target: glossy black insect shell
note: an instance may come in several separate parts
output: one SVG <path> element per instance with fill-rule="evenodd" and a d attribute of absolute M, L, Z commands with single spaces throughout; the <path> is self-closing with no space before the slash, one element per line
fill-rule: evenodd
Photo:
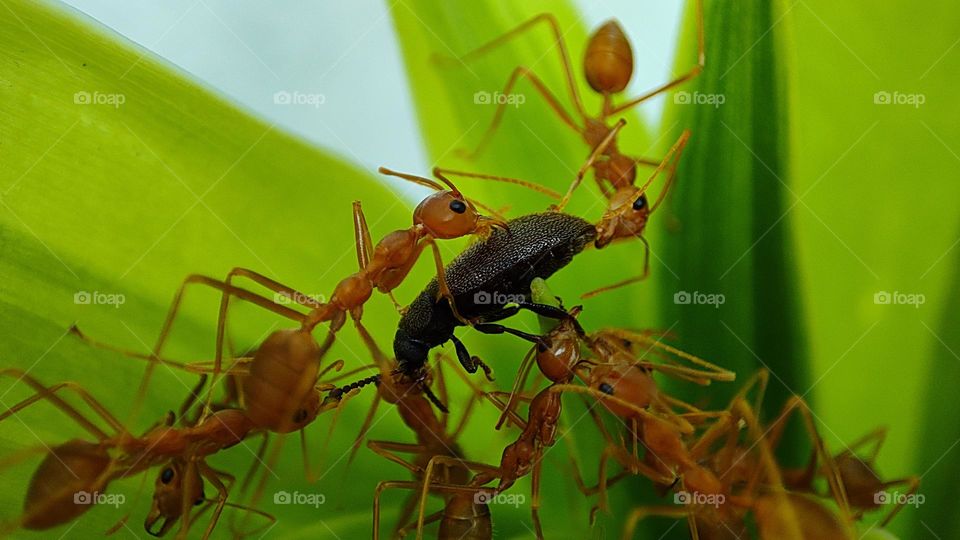
<path fill-rule="evenodd" d="M 571 262 L 572 258 L 596 239 L 596 229 L 592 224 L 576 216 L 554 212 L 524 215 L 507 223 L 508 231 L 497 228 L 485 239 L 472 245 L 446 267 L 445 275 L 461 316 L 495 321 L 507 302 L 521 298 L 529 300 L 530 285 L 534 278 L 547 278 Z M 394 343 L 394 350 L 402 371 L 414 373 L 426 362 L 429 350 L 446 342 L 453 336 L 454 328 L 463 324 L 454 316 L 446 300 L 437 298 L 439 286 L 435 277 L 411 304 L 399 323 Z"/>

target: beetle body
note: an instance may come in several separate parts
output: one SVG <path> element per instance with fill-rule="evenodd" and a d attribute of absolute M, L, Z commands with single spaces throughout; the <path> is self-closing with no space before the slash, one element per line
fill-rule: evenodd
<path fill-rule="evenodd" d="M 486 238 L 472 245 L 446 267 L 445 274 L 459 312 L 468 319 L 495 320 L 508 303 L 529 298 L 531 281 L 536 277 L 546 279 L 565 266 L 596 238 L 596 229 L 592 224 L 576 216 L 555 212 L 546 212 L 522 216 L 508 222 L 505 229 L 496 229 Z M 402 371 L 409 374 L 417 372 L 426 362 L 429 350 L 452 339 L 455 327 L 463 325 L 455 316 L 446 300 L 438 297 L 439 286 L 435 277 L 413 302 L 399 323 L 394 343 L 394 350 Z"/>

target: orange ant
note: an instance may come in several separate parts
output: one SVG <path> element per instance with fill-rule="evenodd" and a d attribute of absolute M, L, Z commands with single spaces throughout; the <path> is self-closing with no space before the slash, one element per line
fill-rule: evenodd
<path fill-rule="evenodd" d="M 489 512 L 484 505 L 478 505 L 465 495 L 475 493 L 465 487 L 471 463 L 463 460 L 460 448 L 456 441 L 463 430 L 481 391 L 460 370 L 454 370 L 474 390 L 457 425 L 451 430 L 448 424 L 449 416 L 438 418 L 430 403 L 448 401 L 442 365 L 448 361 L 444 355 L 438 355 L 436 375 L 440 396 L 434 397 L 429 389 L 430 375 L 425 373 L 422 379 L 414 379 L 399 371 L 397 361 L 387 357 L 374 345 L 374 360 L 379 373 L 369 378 L 377 380 L 377 393 L 356 439 L 349 459 L 352 460 L 359 445 L 368 432 L 381 400 L 395 406 L 403 422 L 417 437 L 413 444 L 369 439 L 366 446 L 377 454 L 411 471 L 416 479 L 412 481 L 384 481 L 377 485 L 374 502 L 374 539 L 378 538 L 381 507 L 380 499 L 383 492 L 389 489 L 420 489 L 421 483 L 430 484 L 431 475 L 438 474 L 446 486 L 437 487 L 427 486 L 431 491 L 446 496 L 445 510 L 432 515 L 425 523 L 440 520 L 439 538 L 491 538 L 482 531 L 491 531 Z M 399 537 L 405 534 L 404 524 L 412 513 L 415 500 L 411 498 L 401 511 L 395 532 Z M 432 463 L 438 455 L 452 460 L 438 473 L 433 467 Z M 404 460 L 398 453 L 415 455 L 413 461 Z"/>
<path fill-rule="evenodd" d="M 89 509 L 89 505 L 79 504 L 72 497 L 76 492 L 99 493 L 114 479 L 131 476 L 172 459 L 181 459 L 186 466 L 178 490 L 181 494 L 181 535 L 189 529 L 191 508 L 197 500 L 198 480 L 205 479 L 215 486 L 218 492 L 217 504 L 204 538 L 210 535 L 226 503 L 227 488 L 216 471 L 205 463 L 205 458 L 241 442 L 250 434 L 257 431 L 284 433 L 301 430 L 320 414 L 339 405 L 340 397 L 323 399 L 322 392 L 334 389 L 332 385 L 315 383 L 329 370 L 342 368 L 342 361 L 335 362 L 323 370 L 319 369 L 321 356 L 332 340 L 332 335 L 322 347 L 305 329 L 275 331 L 262 343 L 242 374 L 243 408 L 226 408 L 210 413 L 209 408 L 194 426 L 176 428 L 170 421 L 150 429 L 140 437 L 133 436 L 111 413 L 86 391 L 74 383 L 62 383 L 48 388 L 18 369 L 1 370 L 0 375 L 15 376 L 35 389 L 35 394 L 0 414 L 2 420 L 41 400 L 47 400 L 95 437 L 96 443 L 74 440 L 52 449 L 34 474 L 25 502 L 26 515 L 17 523 L 28 528 L 47 528 L 67 522 Z M 115 432 L 109 435 L 57 395 L 61 390 L 72 390 Z M 132 356 L 150 360 L 152 364 L 162 360 L 153 355 L 126 353 Z M 66 508 L 61 512 L 51 513 L 52 508 Z"/>
<path fill-rule="evenodd" d="M 498 37 L 461 56 L 457 61 L 462 64 L 481 56 L 517 37 L 540 23 L 546 24 L 552 31 L 569 93 L 582 125 L 578 124 L 535 72 L 524 66 L 515 68 L 502 92 L 508 95 L 521 77 L 529 80 L 564 123 L 579 134 L 591 149 L 591 154 L 558 206 L 563 209 L 588 169 L 594 168 L 596 182 L 610 203 L 608 212 L 634 202 L 640 192 L 634 188 L 637 164 L 656 166 L 658 161 L 626 156 L 617 149 L 616 136 L 626 123 L 621 119 L 610 126 L 610 118 L 699 76 L 705 65 L 705 45 L 702 0 L 696 0 L 697 46 L 697 64 L 684 74 L 652 90 L 615 106 L 612 99 L 625 89 L 633 74 L 633 53 L 629 40 L 616 20 L 608 20 L 589 37 L 584 56 L 584 76 L 592 90 L 600 94 L 603 100 L 600 113 L 593 117 L 586 112 L 577 88 L 570 58 L 558 21 L 552 14 L 544 13 L 536 16 Z M 493 120 L 474 151 L 465 155 L 469 159 L 476 157 L 486 146 L 499 126 L 505 111 L 506 103 L 500 103 L 495 111 Z M 443 64 L 452 66 L 454 58 L 435 57 Z M 687 132 L 680 138 L 685 143 Z"/>
<path fill-rule="evenodd" d="M 628 352 L 621 343 L 650 342 L 646 336 L 621 330 L 606 330 L 588 336 L 576 320 L 581 308 L 575 307 L 549 332 L 541 337 L 515 331 L 511 332 L 536 344 L 523 361 L 514 388 L 506 402 L 502 401 L 503 392 L 492 392 L 487 395 L 502 412 L 498 427 L 508 418 L 522 430 L 516 441 L 505 448 L 498 467 L 473 465 L 478 472 L 470 484 L 478 493 L 488 494 L 482 486 L 494 480 L 500 480 L 493 494 L 498 494 L 509 488 L 521 477 L 531 473 L 531 514 L 538 538 L 544 537 L 539 517 L 540 495 L 539 488 L 543 455 L 556 441 L 562 405 L 561 393 L 565 391 L 582 392 L 590 389 L 571 384 L 576 374 L 605 389 L 610 383 L 603 382 L 625 365 L 642 373 L 657 369 L 705 384 L 711 380 L 730 380 L 733 374 L 668 346 L 658 344 L 667 351 L 707 369 L 702 370 L 676 365 L 663 365 L 643 361 L 630 354 L 630 362 L 625 364 L 620 356 Z M 531 398 L 517 395 L 534 361 L 552 383 Z M 511 410 L 516 400 L 529 401 L 527 420 L 522 420 Z M 603 362 L 595 364 L 581 356 L 581 342 Z M 430 485 L 424 483 L 421 493 L 419 531 L 424 521 L 423 507 Z M 431 476 L 431 467 L 449 463 L 449 459 L 438 455 L 427 468 L 427 478 Z M 647 402 L 676 402 L 672 398 L 651 396 Z M 612 382 L 626 388 L 619 376 Z M 645 409 L 628 404 L 633 409 L 649 414 Z M 655 471 L 650 475 L 660 479 L 665 478 Z M 649 394 L 650 388 L 648 384 L 644 389 Z"/>
<path fill-rule="evenodd" d="M 844 494 L 834 463 L 826 451 L 813 423 L 812 415 L 801 398 L 789 400 L 775 423 L 766 428 L 761 425 L 754 408 L 745 399 L 747 390 L 759 384 L 760 390 L 756 403 L 761 403 L 768 372 L 761 371 L 751 379 L 733 399 L 723 415 L 717 415 L 717 421 L 689 444 L 684 443 L 688 459 L 693 465 L 678 469 L 677 479 L 670 487 L 678 483 L 682 491 L 677 496 L 692 498 L 688 500 L 677 499 L 683 505 L 638 507 L 628 514 L 623 536 L 625 540 L 632 538 L 638 521 L 650 516 L 662 516 L 688 520 L 693 538 L 735 537 L 747 534 L 747 515 L 752 514 L 760 538 L 764 540 L 783 539 L 854 539 Z M 783 475 L 773 456 L 770 434 L 780 429 L 788 417 L 795 412 L 800 413 L 814 442 L 815 450 L 830 470 L 829 480 L 841 511 L 840 515 L 810 496 L 788 490 L 784 483 Z M 665 457 L 652 445 L 648 445 L 648 453 L 657 453 L 657 460 Z M 713 447 L 725 434 L 726 440 L 719 449 Z M 602 466 L 600 491 L 606 488 Z M 622 449 L 612 452 L 617 457 L 627 455 Z M 745 426 L 748 437 L 741 441 L 741 430 Z M 639 467 L 638 463 L 626 463 L 631 467 Z M 610 483 L 623 477 L 618 474 Z"/>
<path fill-rule="evenodd" d="M 593 242 L 594 247 L 602 249 L 615 242 L 636 238 L 643 243 L 645 252 L 642 274 L 583 294 L 581 298 L 588 298 L 607 291 L 644 280 L 649 274 L 649 245 L 643 234 L 650 216 L 661 204 L 673 182 L 682 152 L 689 138 L 690 132 L 686 130 L 658 164 L 645 183 L 638 188 L 632 186 L 619 191 L 611 200 L 600 219 L 592 226 L 595 231 Z M 535 189 L 556 199 L 560 196 L 539 185 L 513 178 L 446 169 L 438 169 L 447 174 L 468 178 L 506 182 L 517 184 Z M 665 184 L 653 205 L 649 204 L 646 192 L 652 184 L 662 174 L 668 175 Z M 553 212 L 562 212 L 563 205 L 556 205 L 549 208 Z"/>
<path fill-rule="evenodd" d="M 854 442 L 832 457 L 842 486 L 851 508 L 856 510 L 854 519 L 861 519 L 864 513 L 879 508 L 889 494 L 885 491 L 894 486 L 905 486 L 904 495 L 878 524 L 881 527 L 886 527 L 905 505 L 908 497 L 918 492 L 920 481 L 916 475 L 892 480 L 882 480 L 876 469 L 876 460 L 886 436 L 886 428 L 877 428 Z M 830 474 L 826 467 L 819 467 L 816 453 L 814 452 L 805 468 L 784 470 L 784 482 L 791 489 L 804 492 L 815 493 L 814 481 L 816 477 Z M 769 435 L 771 440 L 778 441 L 783 428 Z M 869 446 L 868 453 L 861 455 L 856 451 Z"/>
<path fill-rule="evenodd" d="M 91 434 L 98 442 L 74 439 L 50 449 L 32 477 L 25 499 L 25 514 L 11 526 L 39 530 L 50 528 L 70 521 L 90 509 L 92 505 L 77 497 L 77 493 L 102 494 L 112 480 L 135 475 L 170 458 L 196 452 L 191 464 L 205 479 L 216 485 L 220 493 L 218 511 L 226 504 L 226 493 L 215 472 L 205 464 L 203 458 L 242 441 L 252 428 L 248 419 L 239 410 L 225 410 L 209 417 L 207 421 L 190 428 L 174 428 L 166 423 L 150 429 L 140 438 L 130 434 L 116 418 L 88 392 L 74 383 L 62 383 L 47 387 L 21 370 L 5 368 L 0 375 L 14 377 L 32 387 L 37 392 L 0 414 L 0 421 L 41 400 L 47 400 Z M 64 390 L 73 390 L 115 433 L 109 434 L 56 394 Z M 198 498 L 192 496 L 182 501 L 182 508 L 186 510 L 194 505 Z M 188 484 L 183 493 L 195 494 L 195 488 Z M 182 517 L 187 522 L 188 510 Z M 206 535 L 212 531 L 213 521 Z"/>

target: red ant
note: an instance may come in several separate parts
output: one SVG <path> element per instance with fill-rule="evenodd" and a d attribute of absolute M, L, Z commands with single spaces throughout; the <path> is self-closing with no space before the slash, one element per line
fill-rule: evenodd
<path fill-rule="evenodd" d="M 901 498 L 878 524 L 881 527 L 886 527 L 905 505 L 909 497 L 918 491 L 920 482 L 918 477 L 913 475 L 892 480 L 883 480 L 876 470 L 876 459 L 886 436 L 886 428 L 878 428 L 865 435 L 834 455 L 832 459 L 850 507 L 856 511 L 854 517 L 860 520 L 864 513 L 880 508 L 884 498 L 890 496 L 885 491 L 892 487 L 903 486 L 907 489 Z M 785 485 L 793 490 L 811 493 L 817 493 L 813 481 L 820 476 L 825 476 L 829 479 L 830 470 L 827 466 L 818 465 L 817 452 L 813 452 L 807 466 L 799 469 L 787 469 L 783 471 Z M 772 441 L 778 441 L 783 429 L 779 428 L 776 432 L 772 432 L 769 437 Z M 861 448 L 870 447 L 864 456 L 857 453 Z M 825 496 L 837 496 L 831 489 Z"/>
<path fill-rule="evenodd" d="M 826 451 L 813 423 L 812 415 L 800 397 L 789 401 L 775 423 L 766 428 L 761 425 L 754 408 L 744 399 L 749 388 L 760 386 L 756 404 L 761 403 L 767 377 L 766 371 L 761 371 L 751 379 L 733 399 L 728 407 L 707 430 L 687 443 L 683 438 L 671 444 L 674 448 L 681 448 L 688 465 L 677 469 L 677 480 L 669 486 L 680 485 L 682 496 L 698 498 L 684 501 L 682 506 L 643 506 L 636 508 L 628 514 L 623 536 L 624 540 L 632 538 L 637 522 L 648 516 L 662 516 L 688 520 L 693 538 L 729 537 L 747 534 L 747 516 L 751 513 L 760 539 L 854 539 L 845 498 L 834 463 Z M 813 498 L 788 490 L 783 481 L 783 475 L 773 456 L 770 434 L 780 429 L 788 417 L 795 412 L 800 413 L 814 442 L 815 450 L 833 472 L 828 477 L 841 511 L 841 516 Z M 669 457 L 662 446 L 650 444 L 650 434 L 644 433 L 649 453 L 661 460 Z M 619 474 L 606 484 L 602 466 L 600 491 L 624 476 Z M 626 467 L 639 469 L 640 461 L 623 460 Z M 610 453 L 621 459 L 628 454 L 621 448 Z M 719 449 L 713 446 L 725 436 L 726 440 Z M 740 430 L 747 427 L 747 438 L 742 440 Z M 705 497 L 711 498 L 706 502 L 700 500 Z"/>
<path fill-rule="evenodd" d="M 369 378 L 377 380 L 377 393 L 355 441 L 350 460 L 369 430 L 381 400 L 395 406 L 403 422 L 417 437 L 413 444 L 369 439 L 366 445 L 377 454 L 412 471 L 415 481 L 383 481 L 377 487 L 374 502 L 374 539 L 379 538 L 379 527 L 381 508 L 380 495 L 387 489 L 420 489 L 421 483 L 431 483 L 425 472 L 430 470 L 432 475 L 439 474 L 446 486 L 430 490 L 446 497 L 445 510 L 434 515 L 424 523 L 440 520 L 439 538 L 489 538 L 490 524 L 489 512 L 484 505 L 476 505 L 465 494 L 473 495 L 473 491 L 466 488 L 470 462 L 464 461 L 457 439 L 462 432 L 481 391 L 461 371 L 456 372 L 474 391 L 464 408 L 463 416 L 452 430 L 448 424 L 449 416 L 438 418 L 430 403 L 448 401 L 442 366 L 448 359 L 438 354 L 436 375 L 440 396 L 434 397 L 429 387 L 430 377 L 428 373 L 415 380 L 399 370 L 397 360 L 388 358 L 373 344 L 374 360 L 379 373 Z M 410 499 L 401 512 L 395 533 L 402 537 L 405 533 L 404 525 L 412 514 L 414 499 Z M 432 462 L 439 455 L 452 461 L 438 473 L 433 468 Z M 413 462 L 403 459 L 398 453 L 415 455 Z"/>
<path fill-rule="evenodd" d="M 696 17 L 698 44 L 696 65 L 680 76 L 648 92 L 615 106 L 612 98 L 625 89 L 633 74 L 633 52 L 629 41 L 619 24 L 614 20 L 607 21 L 590 36 L 584 55 L 584 76 L 591 88 L 603 97 L 601 111 L 595 116 L 588 115 L 578 92 L 568 51 L 558 22 L 552 14 L 544 13 L 534 17 L 502 35 L 461 56 L 457 61 L 462 64 L 470 61 L 504 44 L 543 22 L 551 29 L 560 58 L 566 84 L 582 127 L 564 108 L 542 80 L 531 69 L 522 66 L 515 68 L 502 92 L 508 94 L 521 77 L 529 80 L 563 122 L 580 135 L 591 149 L 591 153 L 557 208 L 563 209 L 588 169 L 594 168 L 596 182 L 610 203 L 608 212 L 634 203 L 641 192 L 634 187 L 637 164 L 657 166 L 658 161 L 626 156 L 617 149 L 616 136 L 626 123 L 621 119 L 610 126 L 610 118 L 690 80 L 701 74 L 705 64 L 705 47 L 702 0 L 696 0 Z M 507 104 L 502 102 L 497 108 L 492 121 L 476 149 L 465 156 L 470 159 L 476 157 L 487 145 L 500 124 Z M 436 57 L 445 65 L 453 64 L 453 59 Z M 685 132 L 677 142 L 684 145 L 689 133 Z"/>
<path fill-rule="evenodd" d="M 649 275 L 649 245 L 643 235 L 651 214 L 661 205 L 673 183 L 681 155 L 690 135 L 690 131 L 684 131 L 678 140 L 668 151 L 645 182 L 639 187 L 630 186 L 619 190 L 612 196 L 603 214 L 593 227 L 595 232 L 592 244 L 598 249 L 602 249 L 615 242 L 632 239 L 638 239 L 643 243 L 645 252 L 642 274 L 583 294 L 581 298 L 588 298 L 604 292 L 643 280 Z M 538 185 L 518 179 L 446 169 L 439 169 L 445 173 L 461 177 L 508 182 L 530 187 L 556 199 L 560 196 Z M 652 184 L 662 173 L 667 175 L 666 181 L 655 202 L 651 206 L 646 193 Z M 566 202 L 562 200 L 561 204 L 552 206 L 550 210 L 561 214 Z"/>
<path fill-rule="evenodd" d="M 653 345 L 708 369 L 702 370 L 676 365 L 664 365 L 640 360 L 629 354 L 630 362 L 624 363 L 623 356 L 630 352 L 621 343 L 651 342 L 646 336 L 619 330 L 607 330 L 588 336 L 576 320 L 581 308 L 575 307 L 555 328 L 543 336 L 536 336 L 517 331 L 510 332 L 537 344 L 522 363 L 514 390 L 506 402 L 501 399 L 504 393 L 494 392 L 487 395 L 503 412 L 498 427 L 507 417 L 522 430 L 516 441 L 504 449 L 499 467 L 474 464 L 471 468 L 478 471 L 470 485 L 479 493 L 489 494 L 482 486 L 494 480 L 500 480 L 493 494 L 498 494 L 510 488 L 520 477 L 531 474 L 532 489 L 531 502 L 532 518 L 538 538 L 544 537 L 539 516 L 540 497 L 539 486 L 543 454 L 555 443 L 562 406 L 561 392 L 568 391 L 589 393 L 590 389 L 571 384 L 575 375 L 580 375 L 601 388 L 608 388 L 607 379 L 624 389 L 623 377 L 611 377 L 625 366 L 642 373 L 659 370 L 705 384 L 711 380 L 730 380 L 733 374 L 663 344 Z M 534 360 L 551 384 L 531 398 L 517 395 Z M 520 418 L 511 410 L 517 399 L 529 402 L 527 421 Z M 424 518 L 423 507 L 429 488 L 435 485 L 425 483 L 422 488 L 418 526 L 420 531 Z M 436 456 L 427 467 L 427 478 L 431 477 L 433 467 L 451 463 L 448 457 Z M 597 364 L 581 356 L 581 343 L 601 359 Z M 648 398 L 648 403 L 676 403 L 672 398 L 653 396 Z M 637 405 L 628 404 L 629 409 L 653 415 Z M 655 478 L 664 479 L 659 473 L 650 472 Z M 701 417 L 710 415 L 697 412 Z"/>
<path fill-rule="evenodd" d="M 76 503 L 72 497 L 77 492 L 100 493 L 114 479 L 131 476 L 172 459 L 181 459 L 187 467 L 182 476 L 180 517 L 182 535 L 190 528 L 190 509 L 197 501 L 198 480 L 203 478 L 218 489 L 217 505 L 204 537 L 211 533 L 226 503 L 227 491 L 220 474 L 205 463 L 205 458 L 239 443 L 255 430 L 286 433 L 302 429 L 322 413 L 339 405 L 340 399 L 323 398 L 322 393 L 335 387 L 315 382 L 329 370 L 342 368 L 341 360 L 320 371 L 320 358 L 332 339 L 321 347 L 305 329 L 275 331 L 260 345 L 246 369 L 242 382 L 244 407 L 223 409 L 203 415 L 194 426 L 177 428 L 169 421 L 136 438 L 89 393 L 74 383 L 63 383 L 47 388 L 24 372 L 13 369 L 0 371 L 0 375 L 14 376 L 32 386 L 37 393 L 0 414 L 2 420 L 41 400 L 48 400 L 97 439 L 96 444 L 76 439 L 52 449 L 34 474 L 25 502 L 26 514 L 17 524 L 30 528 L 44 529 L 67 522 L 85 512 L 91 506 Z M 64 389 L 76 392 L 97 415 L 108 424 L 114 433 L 107 434 L 56 394 Z M 163 360 L 151 354 L 126 353 L 136 357 L 151 360 L 151 365 Z M 51 512 L 51 508 L 65 508 L 60 512 Z"/>

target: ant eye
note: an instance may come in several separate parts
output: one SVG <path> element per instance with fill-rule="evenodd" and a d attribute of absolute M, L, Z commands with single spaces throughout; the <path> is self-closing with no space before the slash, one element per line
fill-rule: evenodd
<path fill-rule="evenodd" d="M 614 390 L 612 386 L 610 384 L 606 383 L 601 383 L 599 386 L 599 391 L 605 394 L 610 395 L 614 395 Z"/>
<path fill-rule="evenodd" d="M 647 206 L 647 200 L 645 195 L 641 195 L 641 196 L 637 198 L 634 202 L 632 206 L 634 211 L 639 211 L 643 209 Z"/>
<path fill-rule="evenodd" d="M 162 471 L 160 480 L 164 484 L 169 484 L 172 480 L 174 476 L 174 472 L 172 468 L 167 468 Z"/>
<path fill-rule="evenodd" d="M 450 210 L 458 214 L 463 214 L 467 210 L 467 206 L 464 201 L 458 200 L 452 200 L 449 205 Z"/>

